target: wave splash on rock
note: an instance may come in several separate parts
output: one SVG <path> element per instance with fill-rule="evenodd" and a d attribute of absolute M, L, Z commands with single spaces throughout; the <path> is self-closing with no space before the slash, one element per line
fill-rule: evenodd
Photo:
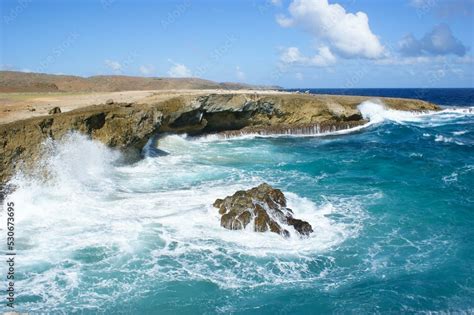
<path fill-rule="evenodd" d="M 244 191 L 237 191 L 234 195 L 225 197 L 224 199 L 218 199 L 213 203 L 214 207 L 219 208 L 219 213 L 222 215 L 221 220 L 221 226 L 227 229 L 234 230 L 238 230 L 245 229 L 248 224 L 253 222 L 255 232 L 263 232 L 270 231 L 289 238 L 290 234 L 282 225 L 290 225 L 302 236 L 307 236 L 313 232 L 312 226 L 307 222 L 293 217 L 293 211 L 286 207 L 286 199 L 283 193 L 279 189 L 275 189 L 266 183 L 262 183 L 257 187 Z"/>

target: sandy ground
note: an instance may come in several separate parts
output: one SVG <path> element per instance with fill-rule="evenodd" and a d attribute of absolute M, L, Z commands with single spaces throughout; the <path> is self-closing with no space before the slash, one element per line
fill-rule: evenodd
<path fill-rule="evenodd" d="M 47 115 L 49 110 L 56 106 L 60 107 L 62 112 L 66 112 L 75 109 L 92 105 L 101 104 L 105 104 L 107 100 L 111 99 L 116 103 L 151 103 L 165 100 L 171 97 L 181 95 L 196 95 L 216 93 L 218 94 L 237 93 L 256 93 L 256 90 L 157 90 L 153 91 L 124 91 L 120 92 L 60 93 L 0 93 L 0 124 L 33 117 Z M 288 92 L 283 92 L 267 90 L 259 90 L 257 94 L 288 94 Z"/>

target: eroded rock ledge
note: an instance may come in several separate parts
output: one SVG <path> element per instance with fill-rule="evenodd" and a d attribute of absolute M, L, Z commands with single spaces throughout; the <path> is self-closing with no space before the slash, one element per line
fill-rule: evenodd
<path fill-rule="evenodd" d="M 134 157 L 138 157 L 142 148 L 153 134 L 169 132 L 196 135 L 210 133 L 221 133 L 227 136 L 250 132 L 263 133 L 312 133 L 344 129 L 349 128 L 365 123 L 356 106 L 371 97 L 315 95 L 308 95 L 284 93 L 261 93 L 199 94 L 195 94 L 169 98 L 164 100 L 154 101 L 152 97 L 145 104 L 123 103 L 104 104 L 86 107 L 76 110 L 23 120 L 0 125 L 0 183 L 4 183 L 20 168 L 26 170 L 32 167 L 42 154 L 42 143 L 46 138 L 59 139 L 70 131 L 78 131 L 104 143 L 110 147 L 119 149 Z M 401 110 L 435 110 L 439 109 L 436 105 L 419 100 L 380 98 L 388 107 Z"/>

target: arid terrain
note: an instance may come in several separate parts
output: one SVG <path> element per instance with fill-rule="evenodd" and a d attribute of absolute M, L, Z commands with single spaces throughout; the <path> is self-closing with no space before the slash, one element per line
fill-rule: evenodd
<path fill-rule="evenodd" d="M 0 92 L 105 92 L 155 90 L 192 89 L 273 89 L 278 87 L 255 86 L 247 84 L 226 82 L 221 83 L 203 79 L 195 78 L 144 77 L 139 77 L 119 75 L 101 75 L 88 77 L 84 77 L 68 75 L 57 75 L 38 73 L 32 73 L 12 71 L 0 71 Z"/>
<path fill-rule="evenodd" d="M 257 92 L 254 90 L 243 89 L 237 90 L 226 90 L 222 89 L 212 90 L 205 89 L 199 90 L 186 89 L 178 90 L 173 90 L 124 91 L 116 92 L 46 92 L 0 93 L 0 124 L 28 118 L 47 115 L 50 110 L 55 107 L 60 107 L 62 112 L 67 112 L 76 109 L 93 105 L 104 104 L 111 101 L 114 103 L 132 103 L 136 104 L 160 102 L 173 97 L 187 95 L 226 94 L 245 93 L 249 94 Z M 258 94 L 290 94 L 287 92 L 282 92 L 270 90 L 259 90 Z"/>
<path fill-rule="evenodd" d="M 254 86 L 240 83 L 219 83 L 197 78 L 164 78 L 121 76 L 117 75 L 84 77 L 66 75 L 56 75 L 37 73 L 30 73 L 11 71 L 0 71 L 0 124 L 28 118 L 46 115 L 53 107 L 60 107 L 62 112 L 65 112 L 90 105 L 103 104 L 110 100 L 116 103 L 147 103 L 161 101 L 174 96 L 181 95 L 219 93 L 233 93 L 237 91 L 243 93 L 249 93 L 257 90 L 261 93 L 265 93 L 275 87 Z"/>
<path fill-rule="evenodd" d="M 150 138 L 162 133 L 186 133 L 192 135 L 219 133 L 226 137 L 246 133 L 270 134 L 293 133 L 312 134 L 347 129 L 367 123 L 357 106 L 367 100 L 383 103 L 387 107 L 393 109 L 421 111 L 439 109 L 435 104 L 413 99 L 377 98 L 357 96 L 315 95 L 266 89 L 260 90 L 240 87 L 240 89 L 208 88 L 189 88 L 188 82 L 201 82 L 197 79 L 191 79 L 181 88 L 126 91 L 94 91 L 88 90 L 70 91 L 55 91 L 4 92 L 0 94 L 0 132 L 2 136 L 0 146 L 0 182 L 3 182 L 19 169 L 31 168 L 42 155 L 41 143 L 48 139 L 59 139 L 71 131 L 83 133 L 112 147 L 128 152 L 128 155 L 138 157 L 144 145 Z M 23 78 L 36 77 L 34 73 Z M 58 76 L 45 76 L 45 79 Z M 29 90 L 26 84 L 22 89 Z M 41 80 L 43 75 L 37 74 Z"/>

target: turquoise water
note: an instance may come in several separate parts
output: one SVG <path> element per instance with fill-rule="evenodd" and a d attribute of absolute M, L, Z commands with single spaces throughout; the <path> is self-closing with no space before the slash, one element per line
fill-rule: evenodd
<path fill-rule="evenodd" d="M 265 137 L 247 136 L 227 140 L 215 137 L 195 138 L 173 135 L 162 137 L 156 145 L 169 155 L 155 157 L 153 144 L 146 149 L 148 157 L 133 165 L 121 165 L 119 154 L 74 133 L 61 143 L 46 143 L 52 156 L 43 162 L 53 174 L 46 184 L 19 175 L 14 181 L 19 187 L 7 200 L 15 201 L 17 220 L 17 309 L 30 312 L 139 313 L 177 314 L 198 313 L 292 313 L 465 311 L 474 313 L 474 120 L 472 108 L 448 109 L 443 112 L 419 115 L 385 110 L 377 105 L 367 104 L 361 108 L 371 124 L 347 134 L 303 137 Z M 255 233 L 251 231 L 229 231 L 220 227 L 217 210 L 211 206 L 214 200 L 257 185 L 264 181 L 283 190 L 296 216 L 311 222 L 315 233 L 308 239 L 284 238 L 272 233 Z"/>

